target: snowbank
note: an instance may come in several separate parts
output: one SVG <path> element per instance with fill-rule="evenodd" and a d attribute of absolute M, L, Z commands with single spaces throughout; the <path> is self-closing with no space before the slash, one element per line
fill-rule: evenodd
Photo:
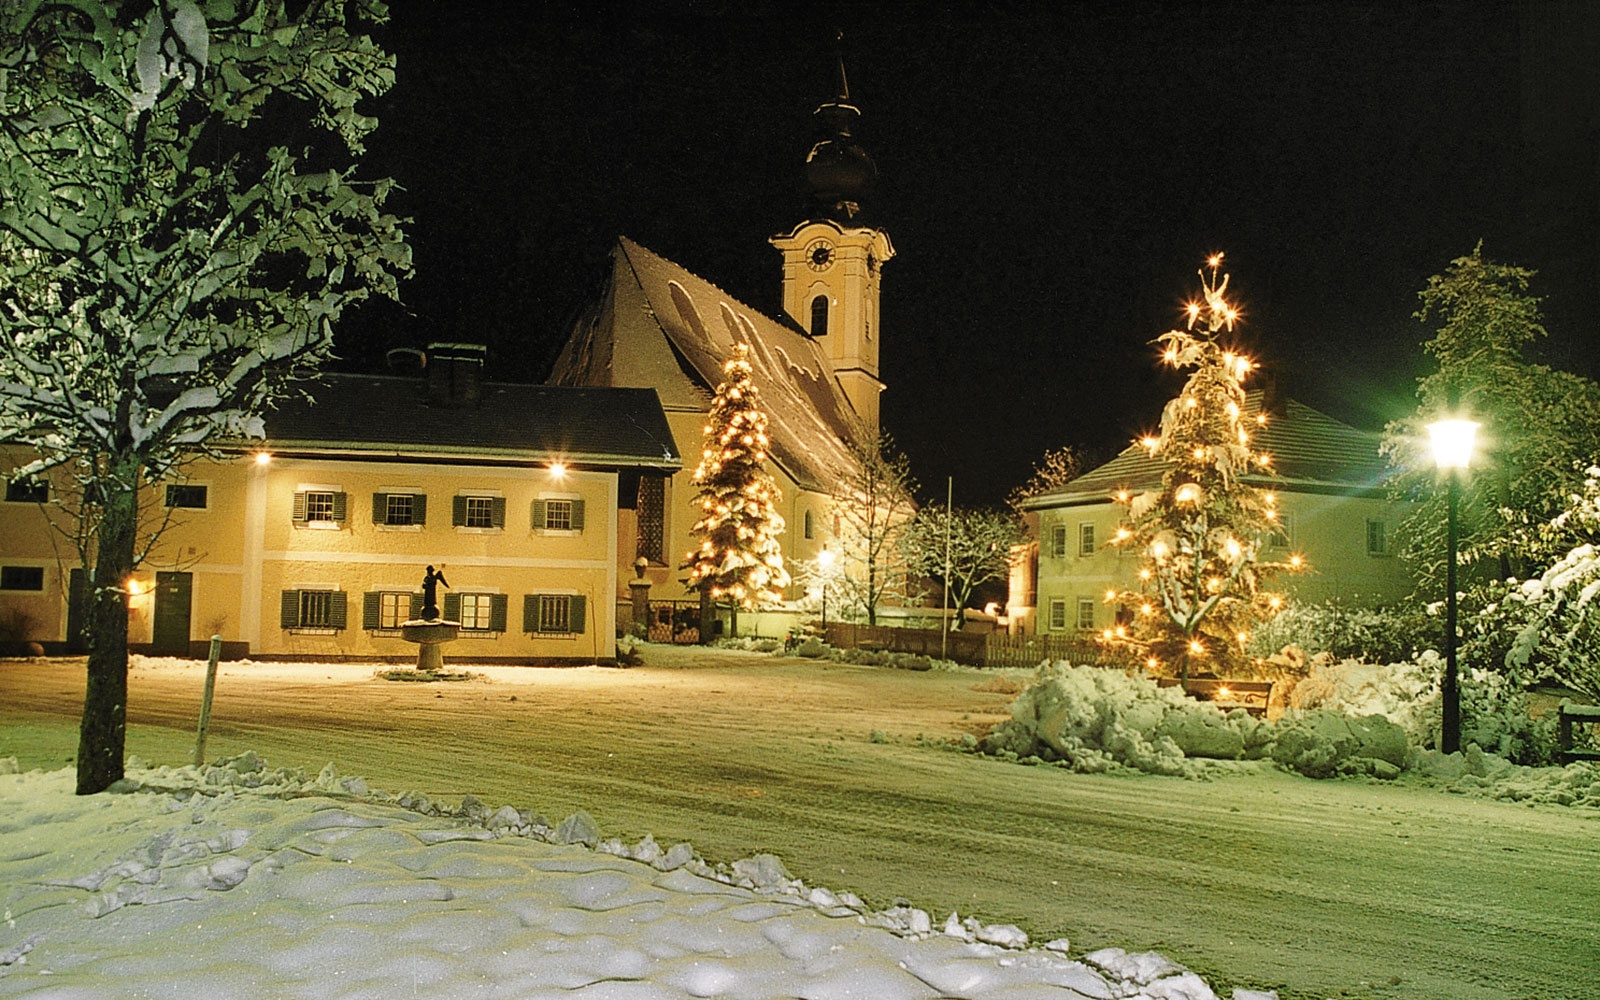
<path fill-rule="evenodd" d="M 0 883 L 7 893 L 0 933 L 0 996 L 226 998 L 561 997 L 929 997 L 1215 1000 L 1200 978 L 1157 954 L 1105 949 L 1072 961 L 1062 940 L 1033 949 L 1020 929 L 900 906 L 873 914 L 853 895 L 803 885 L 770 854 L 712 867 L 684 843 L 663 848 L 648 837 L 633 846 L 604 836 L 582 812 L 555 825 L 514 807 L 492 808 L 471 798 L 449 809 L 413 796 L 377 796 L 359 779 L 270 768 L 250 753 L 204 768 L 131 769 L 114 794 L 77 797 L 69 771 L 0 776 Z"/>

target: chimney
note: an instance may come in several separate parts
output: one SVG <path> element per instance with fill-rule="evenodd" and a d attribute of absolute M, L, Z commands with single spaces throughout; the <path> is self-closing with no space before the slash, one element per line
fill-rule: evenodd
<path fill-rule="evenodd" d="M 481 372 L 486 359 L 487 347 L 481 344 L 436 342 L 428 346 L 424 369 L 427 375 L 429 400 L 435 405 L 452 406 L 475 406 L 481 400 Z"/>
<path fill-rule="evenodd" d="M 1266 374 L 1262 382 L 1262 399 L 1260 407 L 1260 412 L 1272 418 L 1281 418 L 1286 414 L 1288 398 L 1278 376 L 1274 374 Z"/>

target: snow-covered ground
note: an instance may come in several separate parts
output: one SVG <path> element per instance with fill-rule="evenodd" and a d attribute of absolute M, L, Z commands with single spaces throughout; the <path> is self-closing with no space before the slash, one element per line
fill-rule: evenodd
<path fill-rule="evenodd" d="M 603 841 L 582 813 L 552 826 L 524 812 L 467 801 L 449 806 L 370 792 L 360 779 L 275 770 L 248 754 L 203 769 L 130 767 L 129 780 L 111 794 L 75 797 L 70 770 L 0 775 L 0 997 L 99 1000 L 106 998 L 531 998 L 910 998 L 1211 1000 L 1216 995 L 1199 977 L 1158 955 L 1107 949 L 1072 960 L 1064 940 L 1031 947 L 1020 930 L 900 907 L 871 914 L 854 896 L 802 885 L 770 854 L 712 868 L 687 846 Z M 1264 1000 L 1274 995 L 1235 989 L 1234 1000 Z"/>

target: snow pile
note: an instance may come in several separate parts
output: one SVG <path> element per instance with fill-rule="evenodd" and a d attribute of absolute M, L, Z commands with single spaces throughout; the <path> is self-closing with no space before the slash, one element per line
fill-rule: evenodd
<path fill-rule="evenodd" d="M 6 916 L 0 926 L 0 995 L 272 998 L 433 996 L 728 998 L 871 996 L 892 1000 L 936 997 L 1215 1000 L 1216 994 L 1194 974 L 1157 954 L 1105 949 L 1073 961 L 1063 940 L 1032 949 L 1021 929 L 950 916 L 941 923 L 910 905 L 872 913 L 855 896 L 803 885 L 771 854 L 710 867 L 685 843 L 664 849 L 648 836 L 633 846 L 605 837 L 582 812 L 555 825 L 514 807 L 494 808 L 471 798 L 450 809 L 409 794 L 393 800 L 370 792 L 361 779 L 270 768 L 248 753 L 207 768 L 131 769 L 113 795 L 74 796 L 70 771 L 0 776 L 0 875 Z M 1235 998 L 1273 996 L 1235 990 Z"/>
<path fill-rule="evenodd" d="M 1403 728 L 1380 715 L 1353 716 L 1333 711 L 1315 710 L 1284 716 L 1277 725 L 1271 758 L 1279 764 L 1311 778 L 1328 778 L 1340 775 L 1368 775 L 1384 779 L 1397 779 L 1406 765 L 1410 752 L 1410 744 Z"/>
<path fill-rule="evenodd" d="M 1146 677 L 1131 677 L 1121 671 L 1059 662 L 1042 667 L 1011 707 L 1013 719 L 995 728 L 980 744 L 982 751 L 1002 756 L 1056 761 L 1077 772 L 1101 772 L 1124 766 L 1153 774 L 1195 776 L 1199 770 L 1192 758 L 1260 759 L 1269 752 L 1273 729 L 1241 709 L 1225 714 L 1213 705 L 1194 701 L 1177 688 L 1160 686 Z"/>
<path fill-rule="evenodd" d="M 1533 767 L 1518 765 L 1471 744 L 1464 752 L 1446 755 L 1434 750 L 1422 750 L 1411 761 L 1412 770 L 1424 780 L 1454 793 L 1510 801 L 1600 809 L 1600 763 L 1578 762 L 1562 767 Z"/>

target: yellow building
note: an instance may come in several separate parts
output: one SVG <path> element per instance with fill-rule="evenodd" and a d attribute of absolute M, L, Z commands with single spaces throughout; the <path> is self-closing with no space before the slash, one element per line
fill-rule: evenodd
<path fill-rule="evenodd" d="M 1362 605 L 1398 600 L 1411 592 L 1411 578 L 1395 555 L 1395 534 L 1404 510 L 1384 492 L 1386 466 L 1378 451 L 1379 436 L 1357 429 L 1289 399 L 1281 406 L 1269 406 L 1269 422 L 1252 436 L 1253 446 L 1272 455 L 1276 476 L 1246 476 L 1244 481 L 1276 492 L 1281 527 L 1269 541 L 1263 557 L 1277 562 L 1297 553 L 1311 565 L 1309 573 L 1279 577 L 1273 585 L 1303 601 L 1339 600 Z M 1134 587 L 1140 555 L 1108 544 L 1125 511 L 1111 498 L 1120 491 L 1140 492 L 1158 488 L 1166 467 L 1137 444 L 1057 490 L 1032 498 L 1024 504 L 1037 534 L 1012 571 L 1009 608 L 1013 632 L 1068 633 L 1099 630 L 1113 624 L 1116 609 L 1103 600 L 1107 591 Z M 1262 409 L 1265 397 L 1260 390 L 1247 393 L 1246 418 L 1252 421 Z"/>
<path fill-rule="evenodd" d="M 401 638 L 400 623 L 420 613 L 423 572 L 431 564 L 446 575 L 440 595 L 445 618 L 462 622 L 459 639 L 445 647 L 446 658 L 473 662 L 614 663 L 619 566 L 632 560 L 633 517 L 619 509 L 619 496 L 631 506 L 642 479 L 661 481 L 681 467 L 678 450 L 654 392 L 481 382 L 482 346 L 437 344 L 428 351 L 427 377 L 329 375 L 307 386 L 310 400 L 286 402 L 267 418 L 267 438 L 243 445 L 222 460 L 196 459 L 176 479 L 151 485 L 140 518 L 144 531 L 163 525 L 157 545 L 130 582 L 130 645 L 155 652 L 189 653 L 221 634 L 233 656 L 415 660 L 416 647 Z M 65 510 L 47 501 L 39 483 L 12 482 L 0 513 L 0 633 L 10 640 L 70 648 L 79 630 L 76 595 L 84 587 Z M 42 487 L 58 498 L 72 487 L 59 479 Z M 9 454 L 8 472 L 31 456 Z"/>
<path fill-rule="evenodd" d="M 783 318 L 771 318 L 728 295 L 715 285 L 624 237 L 618 240 L 604 293 L 576 324 L 549 378 L 554 385 L 647 387 L 657 392 L 674 434 L 690 457 L 683 471 L 663 484 L 641 479 L 636 546 L 657 597 L 687 596 L 679 567 L 696 543 L 688 532 L 695 520 L 693 474 L 714 392 L 735 341 L 749 344 L 754 380 L 768 416 L 772 473 L 783 494 L 783 555 L 789 561 L 814 559 L 837 531 L 827 502 L 856 467 L 850 444 L 876 440 L 878 425 L 881 268 L 895 253 L 885 231 L 861 222 L 861 201 L 875 178 L 875 167 L 853 138 L 859 112 L 850 102 L 841 69 L 838 96 L 817 108 L 818 137 L 805 161 L 809 216 L 792 230 L 770 240 L 781 253 Z"/>

